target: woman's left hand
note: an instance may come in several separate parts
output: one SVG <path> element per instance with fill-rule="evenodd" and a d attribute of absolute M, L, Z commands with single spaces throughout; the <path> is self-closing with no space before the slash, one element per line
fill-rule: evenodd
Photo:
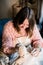
<path fill-rule="evenodd" d="M 31 53 L 31 55 L 37 57 L 38 56 L 40 52 L 39 49 L 35 48 L 37 49 L 34 49 Z"/>

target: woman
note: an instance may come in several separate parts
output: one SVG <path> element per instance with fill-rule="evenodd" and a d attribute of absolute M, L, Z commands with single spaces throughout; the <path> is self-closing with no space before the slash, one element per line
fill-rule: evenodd
<path fill-rule="evenodd" d="M 19 49 L 18 48 L 19 56 L 20 56 L 20 58 L 19 61 L 16 62 L 18 62 L 21 63 L 21 58 L 23 57 L 23 58 L 25 58 L 25 56 L 27 56 L 27 54 L 28 52 L 26 48 L 26 46 L 28 46 L 31 42 L 34 48 L 37 48 L 39 44 L 39 46 L 42 46 L 43 45 L 43 41 L 41 36 L 38 30 L 36 23 L 34 13 L 33 10 L 30 8 L 29 7 L 25 7 L 20 10 L 19 13 L 16 16 L 15 18 L 13 18 L 13 21 L 10 21 L 8 23 L 6 23 L 6 25 L 4 26 L 3 35 L 2 35 L 2 42 L 3 44 L 2 43 L 3 51 L 5 54 L 11 55 L 14 54 L 16 45 L 17 46 L 17 43 L 18 45 L 21 45 L 19 46 Z M 32 56 L 37 56 L 39 54 L 39 50 L 37 50 L 35 51 L 36 53 L 33 52 L 33 53 L 31 52 L 30 55 L 32 55 Z M 19 42 L 20 44 L 18 44 Z M 29 41 L 27 42 L 27 41 Z M 23 59 L 22 60 L 23 61 Z M 17 51 L 17 50 L 16 50 Z M 20 61 L 20 62 L 19 62 Z"/>

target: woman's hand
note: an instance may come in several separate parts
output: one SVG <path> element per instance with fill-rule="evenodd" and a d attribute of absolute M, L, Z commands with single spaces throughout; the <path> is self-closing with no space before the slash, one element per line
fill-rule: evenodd
<path fill-rule="evenodd" d="M 38 48 L 35 48 L 31 53 L 31 55 L 37 57 L 38 56 L 40 52 Z"/>

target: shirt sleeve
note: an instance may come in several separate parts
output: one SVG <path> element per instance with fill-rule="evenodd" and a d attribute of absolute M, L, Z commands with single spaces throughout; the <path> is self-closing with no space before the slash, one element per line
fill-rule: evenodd
<path fill-rule="evenodd" d="M 35 24 L 33 31 L 33 33 L 32 37 L 33 43 L 35 43 L 38 44 L 36 43 L 40 44 L 43 48 L 43 40 L 38 29 L 37 25 Z"/>
<path fill-rule="evenodd" d="M 6 53 L 10 53 L 11 52 L 11 48 L 15 48 L 16 44 L 15 38 L 13 42 L 12 37 L 10 32 L 11 31 L 7 29 L 9 28 L 5 27 L 4 28 L 2 36 L 2 44 L 3 52 Z"/>

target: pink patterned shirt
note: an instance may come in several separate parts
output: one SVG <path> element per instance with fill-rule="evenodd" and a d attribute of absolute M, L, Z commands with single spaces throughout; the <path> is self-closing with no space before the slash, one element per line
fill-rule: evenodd
<path fill-rule="evenodd" d="M 16 42 L 16 38 L 20 36 L 20 33 L 19 35 L 13 26 L 13 25 L 12 21 L 8 21 L 10 22 L 6 23 L 3 30 L 2 41 L 3 52 L 7 54 L 8 52 L 8 54 L 12 53 L 12 49 L 10 48 L 15 48 L 15 47 L 17 43 Z M 37 43 L 39 43 L 42 47 L 43 45 L 43 41 L 41 36 L 39 32 L 36 24 L 35 24 L 32 37 L 30 38 L 33 42 L 34 44 Z"/>

